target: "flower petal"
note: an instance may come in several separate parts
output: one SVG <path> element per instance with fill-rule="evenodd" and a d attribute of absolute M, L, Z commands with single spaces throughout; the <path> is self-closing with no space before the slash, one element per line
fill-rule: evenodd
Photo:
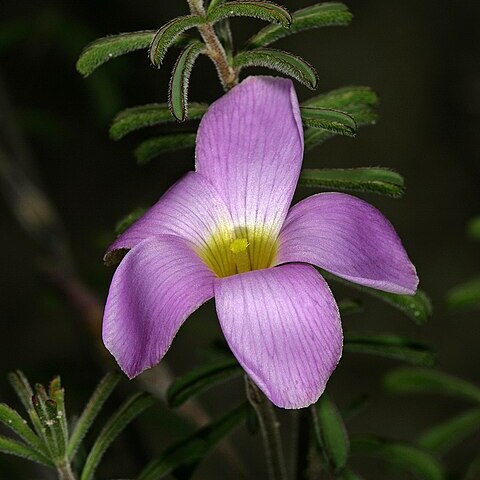
<path fill-rule="evenodd" d="M 283 408 L 302 408 L 316 402 L 324 390 L 326 383 L 339 361 L 342 349 L 342 332 L 338 308 L 329 288 L 325 281 L 313 267 L 305 265 L 285 265 L 280 267 L 254 271 L 222 279 L 215 279 L 216 310 L 226 339 L 233 353 L 247 373 L 274 404 Z"/>
<path fill-rule="evenodd" d="M 279 249 L 276 263 L 301 262 L 311 263 L 347 280 L 370 287 L 398 294 L 414 294 L 418 284 L 418 278 L 414 267 L 408 257 L 394 228 L 381 212 L 366 202 L 350 195 L 335 193 L 324 193 L 309 197 L 295 205 L 289 213 L 279 238 Z"/>
<path fill-rule="evenodd" d="M 213 283 L 214 275 L 195 253 L 185 240 L 174 236 L 165 235 L 148 238 L 129 251 L 117 269 L 111 284 L 104 315 L 103 328 L 103 338 L 105 345 L 115 358 L 124 372 L 131 378 L 159 362 L 165 354 L 178 330 L 189 315 L 205 302 L 213 296 Z"/>
<path fill-rule="evenodd" d="M 117 239 L 109 248 L 105 257 L 106 263 L 113 263 L 115 250 L 131 249 L 147 238 L 157 235 L 175 235 L 183 238 L 191 242 L 198 247 L 202 247 L 215 235 L 231 235 L 233 228 L 232 220 L 224 203 L 210 183 L 198 173 L 190 172 L 170 188 L 150 210 L 121 235 Z"/>
<path fill-rule="evenodd" d="M 276 238 L 285 218 L 297 184 L 303 156 L 303 130 L 297 98 L 292 82 L 286 79 L 254 76 L 249 77 L 212 105 L 202 120 L 197 138 L 196 161 L 196 170 L 207 178 L 217 189 L 223 198 L 241 235 L 246 236 L 247 231 L 260 227 L 259 235 L 267 231 Z"/>

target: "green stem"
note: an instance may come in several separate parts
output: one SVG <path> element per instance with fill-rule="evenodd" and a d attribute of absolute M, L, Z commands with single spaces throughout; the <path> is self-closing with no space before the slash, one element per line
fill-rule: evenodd
<path fill-rule="evenodd" d="M 238 72 L 229 64 L 226 52 L 215 31 L 212 25 L 208 22 L 198 27 L 199 32 L 207 47 L 207 54 L 214 64 L 223 87 L 227 91 L 229 90 L 238 83 Z M 206 12 L 203 0 L 187 0 L 192 14 L 206 17 Z"/>
<path fill-rule="evenodd" d="M 246 378 L 246 388 L 247 398 L 257 414 L 262 434 L 265 452 L 266 454 L 269 472 L 269 476 L 271 480 L 287 480 L 287 471 L 284 458 L 279 427 L 280 425 L 276 417 L 272 404 L 247 375 Z"/>
<path fill-rule="evenodd" d="M 57 466 L 58 480 L 77 480 L 76 476 L 75 475 L 72 470 L 70 463 L 67 461 L 66 461 L 58 465 Z"/>

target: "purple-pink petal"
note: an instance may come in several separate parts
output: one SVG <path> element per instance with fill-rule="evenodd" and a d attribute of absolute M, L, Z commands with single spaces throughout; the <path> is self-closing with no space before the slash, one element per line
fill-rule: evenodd
<path fill-rule="evenodd" d="M 270 269 L 253 271 L 243 274 L 215 280 L 215 297 L 217 313 L 226 339 L 233 353 L 246 372 L 275 405 L 285 408 L 302 408 L 314 403 L 322 393 L 331 374 L 337 365 L 342 353 L 342 331 L 338 308 L 329 288 L 321 276 L 313 267 L 305 265 L 285 265 Z"/>
<path fill-rule="evenodd" d="M 116 240 L 109 248 L 105 258 L 107 262 L 116 250 L 130 249 L 144 240 L 157 235 L 175 235 L 191 242 L 196 246 L 200 247 L 210 240 L 213 234 L 229 229 L 233 232 L 232 220 L 224 203 L 212 185 L 198 173 L 190 172 L 170 188 L 153 207 L 148 210 L 145 214 L 120 236 Z"/>
<path fill-rule="evenodd" d="M 198 307 L 213 296 L 213 283 L 214 275 L 196 254 L 185 240 L 175 236 L 164 235 L 149 238 L 140 243 L 128 252 L 116 271 L 111 284 L 104 315 L 103 330 L 103 340 L 105 345 L 115 358 L 122 369 L 130 378 L 155 365 L 162 359 L 181 325 Z"/>
<path fill-rule="evenodd" d="M 295 205 L 289 213 L 279 238 L 279 249 L 277 257 L 277 264 L 296 262 L 311 263 L 347 280 L 370 287 L 399 294 L 414 294 L 418 284 L 418 278 L 414 267 L 393 227 L 381 212 L 366 202 L 350 195 L 335 193 L 324 193 L 309 197 Z"/>
<path fill-rule="evenodd" d="M 222 196 L 241 235 L 245 235 L 245 229 L 261 228 L 277 235 L 287 214 L 297 183 L 303 156 L 303 130 L 297 98 L 292 82 L 286 79 L 256 76 L 248 78 L 212 105 L 202 120 L 197 137 L 196 170 L 210 181 Z"/>

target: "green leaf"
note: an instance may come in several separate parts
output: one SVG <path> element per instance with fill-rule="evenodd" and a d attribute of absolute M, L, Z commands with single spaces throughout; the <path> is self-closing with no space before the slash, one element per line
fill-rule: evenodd
<path fill-rule="evenodd" d="M 341 470 L 346 464 L 349 453 L 349 441 L 347 432 L 341 416 L 334 403 L 330 400 L 326 394 L 323 394 L 317 403 L 313 408 L 315 409 L 314 420 L 315 432 L 319 447 L 324 449 L 333 468 L 337 471 Z"/>
<path fill-rule="evenodd" d="M 314 68 L 301 58 L 290 53 L 280 50 L 263 48 L 250 51 L 239 52 L 234 59 L 234 67 L 240 70 L 246 67 L 264 67 L 275 70 L 290 76 L 311 89 L 316 89 L 318 82 L 318 76 Z"/>
<path fill-rule="evenodd" d="M 101 381 L 90 398 L 86 406 L 76 424 L 68 443 L 67 450 L 67 456 L 69 460 L 73 459 L 84 438 L 104 404 L 120 380 L 120 375 L 113 373 L 108 373 Z"/>
<path fill-rule="evenodd" d="M 118 221 L 115 227 L 115 235 L 118 236 L 122 234 L 140 218 L 146 213 L 147 209 L 140 207 L 128 214 Z"/>
<path fill-rule="evenodd" d="M 266 46 L 286 36 L 311 29 L 328 26 L 341 26 L 348 25 L 353 17 L 344 4 L 335 2 L 329 2 L 313 5 L 297 11 L 292 14 L 292 21 L 290 27 L 286 28 L 279 25 L 269 25 L 261 30 L 247 41 L 246 48 L 252 49 Z"/>
<path fill-rule="evenodd" d="M 480 307 L 480 277 L 453 288 L 448 294 L 447 301 L 449 308 L 454 309 L 468 309 Z"/>
<path fill-rule="evenodd" d="M 351 437 L 351 447 L 352 453 L 371 455 L 381 459 L 390 467 L 401 472 L 407 471 L 413 473 L 419 480 L 444 480 L 445 476 L 441 465 L 431 454 L 411 445 L 384 440 L 372 435 L 359 435 Z"/>
<path fill-rule="evenodd" d="M 292 21 L 290 13 L 284 8 L 270 1 L 248 0 L 235 0 L 226 2 L 213 8 L 209 8 L 207 18 L 209 22 L 214 23 L 232 17 L 243 16 L 257 18 L 269 22 L 279 24 L 284 27 L 289 27 Z"/>
<path fill-rule="evenodd" d="M 135 157 L 139 165 L 143 165 L 149 162 L 156 157 L 164 153 L 195 147 L 197 133 L 188 133 L 182 134 L 178 134 L 164 135 L 146 140 L 137 146 L 134 152 Z"/>
<path fill-rule="evenodd" d="M 205 46 L 201 41 L 193 41 L 183 50 L 178 58 L 173 70 L 169 86 L 169 107 L 172 114 L 178 121 L 182 122 L 186 120 L 188 116 L 188 92 L 189 82 L 193 66 L 199 55 L 205 52 Z"/>
<path fill-rule="evenodd" d="M 382 291 L 352 283 L 326 272 L 322 271 L 322 274 L 326 279 L 349 286 L 359 291 L 364 292 L 372 296 L 380 299 L 401 311 L 410 318 L 420 325 L 425 323 L 431 315 L 432 311 L 432 307 L 430 301 L 425 293 L 418 289 L 416 295 L 399 295 Z"/>
<path fill-rule="evenodd" d="M 470 220 L 467 226 L 467 229 L 468 237 L 473 240 L 480 240 L 480 215 L 479 217 L 475 217 Z"/>
<path fill-rule="evenodd" d="M 312 187 L 329 190 L 331 189 L 352 192 L 376 193 L 382 195 L 398 198 L 404 194 L 405 190 L 403 177 L 394 171 L 382 167 L 372 168 L 343 169 L 306 169 L 302 170 L 299 182 L 299 186 Z"/>
<path fill-rule="evenodd" d="M 56 406 L 56 415 L 59 421 L 59 425 L 62 431 L 62 436 L 65 443 L 69 437 L 69 432 L 65 405 L 64 390 L 61 385 L 61 380 L 59 376 L 55 376 L 49 385 L 49 390 L 48 394 L 51 399 L 55 402 Z"/>
<path fill-rule="evenodd" d="M 388 373 L 384 379 L 384 386 L 389 393 L 402 394 L 411 394 L 416 393 L 439 394 L 456 397 L 462 399 L 478 403 L 480 402 L 480 388 L 471 383 L 448 374 L 433 370 L 406 368 L 401 368 Z"/>
<path fill-rule="evenodd" d="M 301 107 L 301 112 L 303 124 L 308 127 L 324 129 L 335 134 L 337 134 L 354 137 L 358 126 L 352 116 L 344 112 L 338 110 L 312 107 Z"/>
<path fill-rule="evenodd" d="M 128 134 L 143 128 L 154 126 L 165 123 L 174 121 L 175 119 L 171 113 L 167 103 L 162 104 L 156 103 L 130 108 L 122 111 L 115 117 L 110 128 L 110 137 L 114 140 L 119 140 Z M 208 108 L 208 104 L 194 103 L 189 103 L 189 119 L 194 120 L 199 119 L 204 115 Z"/>
<path fill-rule="evenodd" d="M 218 5 L 220 5 L 226 1 L 227 0 L 210 0 L 207 11 L 207 14 L 212 10 L 216 8 L 217 8 Z"/>
<path fill-rule="evenodd" d="M 167 51 L 175 42 L 182 33 L 191 28 L 200 26 L 205 23 L 205 18 L 197 15 L 186 15 L 188 16 L 178 17 L 171 20 L 162 27 L 155 35 L 150 46 L 149 54 L 152 64 L 160 68 Z"/>
<path fill-rule="evenodd" d="M 33 461 L 34 462 L 44 465 L 44 466 L 53 467 L 53 463 L 47 457 L 27 446 L 21 443 L 3 436 L 0 436 L 0 452 L 12 455 Z"/>
<path fill-rule="evenodd" d="M 344 316 L 357 314 L 363 312 L 363 307 L 361 302 L 357 300 L 353 299 L 345 299 L 338 302 L 339 311 L 342 317 Z"/>
<path fill-rule="evenodd" d="M 194 465 L 203 459 L 210 450 L 211 450 L 245 418 L 248 407 L 247 403 L 228 413 L 213 423 L 199 430 L 180 442 L 167 449 L 160 458 L 150 463 L 142 472 L 139 476 L 137 480 L 159 480 L 166 477 L 176 469 L 183 466 Z"/>
<path fill-rule="evenodd" d="M 40 438 L 32 431 L 25 420 L 21 417 L 19 413 L 5 404 L 0 404 L 0 421 L 6 426 L 16 433 L 19 437 L 31 446 L 34 450 L 48 456 L 48 452 Z"/>
<path fill-rule="evenodd" d="M 84 49 L 79 58 L 76 65 L 77 70 L 85 77 L 89 76 L 95 69 L 112 59 L 128 53 L 142 49 L 147 49 L 151 43 L 156 31 L 152 30 L 124 33 L 110 36 L 98 39 L 91 43 Z"/>
<path fill-rule="evenodd" d="M 353 86 L 349 87 L 345 87 L 321 94 L 310 99 L 302 104 L 303 107 L 327 108 L 341 110 L 351 115 L 355 120 L 359 127 L 374 124 L 377 118 L 376 107 L 378 103 L 378 97 L 370 88 L 359 86 Z M 307 151 L 311 150 L 328 139 L 334 136 L 334 133 L 321 129 L 314 129 L 308 128 L 305 132 L 305 147 Z"/>
<path fill-rule="evenodd" d="M 151 396 L 145 393 L 138 393 L 129 398 L 112 416 L 105 425 L 96 440 L 87 458 L 81 475 L 80 480 L 91 480 L 104 454 L 111 444 L 132 420 L 153 404 L 153 400 Z"/>
<path fill-rule="evenodd" d="M 480 409 L 478 408 L 463 413 L 455 417 L 450 419 L 443 423 L 432 428 L 426 432 L 418 439 L 417 444 L 422 447 L 435 453 L 441 454 L 445 453 L 450 449 L 475 432 L 480 429 Z"/>
<path fill-rule="evenodd" d="M 344 349 L 346 352 L 376 355 L 403 361 L 424 366 L 432 366 L 435 362 L 435 353 L 422 343 L 392 335 L 368 335 L 347 333 L 345 337 Z"/>
<path fill-rule="evenodd" d="M 191 398 L 196 396 L 213 386 L 221 382 L 243 373 L 237 361 L 233 358 L 219 360 L 197 368 L 191 371 L 173 382 L 167 391 L 167 402 L 170 407 L 178 407 Z"/>

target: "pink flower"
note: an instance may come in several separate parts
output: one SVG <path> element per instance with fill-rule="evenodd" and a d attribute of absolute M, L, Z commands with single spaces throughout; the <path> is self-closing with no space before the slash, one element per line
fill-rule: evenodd
<path fill-rule="evenodd" d="M 311 196 L 289 209 L 300 173 L 303 154 L 303 131 L 298 102 L 292 83 L 287 79 L 251 76 L 212 105 L 200 124 L 196 149 L 196 169 L 177 182 L 147 213 L 113 243 L 106 255 L 107 261 L 117 250 L 129 250 L 114 274 L 105 310 L 103 330 L 104 342 L 128 377 L 134 377 L 163 358 L 180 326 L 202 304 L 214 297 L 221 327 L 232 352 L 246 372 L 275 405 L 286 408 L 305 407 L 317 401 L 341 356 L 343 338 L 338 307 L 327 284 L 312 264 L 355 283 L 399 294 L 414 294 L 418 283 L 415 270 L 391 224 L 378 210 L 362 200 L 341 193 L 324 193 Z"/>

